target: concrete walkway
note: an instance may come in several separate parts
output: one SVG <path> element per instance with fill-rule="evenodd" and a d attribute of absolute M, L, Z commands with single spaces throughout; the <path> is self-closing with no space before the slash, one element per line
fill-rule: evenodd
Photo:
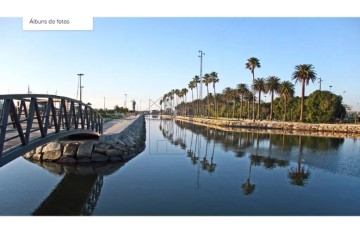
<path fill-rule="evenodd" d="M 108 122 L 104 123 L 103 128 L 103 135 L 108 135 L 115 134 L 119 133 L 132 123 L 137 117 L 133 116 L 131 116 L 121 119 L 115 119 Z"/>

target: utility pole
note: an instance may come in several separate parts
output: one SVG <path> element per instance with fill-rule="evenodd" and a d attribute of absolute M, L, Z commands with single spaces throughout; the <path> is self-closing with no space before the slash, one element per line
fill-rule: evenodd
<path fill-rule="evenodd" d="M 104 98 L 104 111 L 105 109 L 105 96 Z"/>
<path fill-rule="evenodd" d="M 202 71 L 203 55 L 204 55 L 206 54 L 201 51 L 203 50 L 199 50 L 200 55 L 197 57 L 200 57 L 200 92 L 199 99 L 201 103 L 202 99 L 202 84 L 203 82 Z M 202 114 L 202 109 L 201 111 L 201 116 Z"/>
<path fill-rule="evenodd" d="M 323 80 L 322 78 L 319 78 L 319 83 L 318 81 L 319 85 L 319 89 L 321 92 L 321 84 Z"/>
<path fill-rule="evenodd" d="M 79 87 L 80 91 L 80 102 L 82 102 L 82 89 L 83 87 L 81 83 L 81 76 L 85 75 L 80 73 L 76 75 L 80 76 L 79 77 L 80 85 Z"/>

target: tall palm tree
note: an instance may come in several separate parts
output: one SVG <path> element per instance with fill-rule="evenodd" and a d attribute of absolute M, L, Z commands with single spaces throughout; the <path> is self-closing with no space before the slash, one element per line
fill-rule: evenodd
<path fill-rule="evenodd" d="M 233 107 L 235 104 L 235 100 L 234 102 L 235 97 L 234 93 L 235 94 L 233 89 L 229 87 L 226 87 L 223 91 L 223 95 L 225 100 L 228 107 L 230 107 L 229 103 L 232 101 L 233 101 Z M 229 112 L 230 108 L 228 108 L 228 112 L 227 117 L 229 117 Z"/>
<path fill-rule="evenodd" d="M 180 93 L 180 90 L 179 89 L 175 89 L 176 100 L 175 98 L 176 102 L 176 107 L 179 103 Z"/>
<path fill-rule="evenodd" d="M 254 72 L 255 68 L 260 68 L 261 66 L 259 61 L 260 60 L 254 57 L 250 57 L 252 58 L 249 58 L 247 63 L 245 64 L 247 69 L 249 69 L 251 71 L 253 79 L 253 87 L 254 85 L 254 80 L 255 80 L 254 76 Z M 255 123 L 255 93 L 253 93 L 253 120 Z M 255 92 L 255 90 L 252 91 Z"/>
<path fill-rule="evenodd" d="M 214 100 L 215 114 L 215 118 L 217 118 L 218 111 L 217 106 L 216 97 L 215 84 L 219 82 L 219 80 L 217 72 L 211 72 L 210 74 L 212 85 L 213 83 L 214 96 Z"/>
<path fill-rule="evenodd" d="M 295 81 L 295 83 L 300 82 L 302 83 L 302 91 L 301 104 L 300 121 L 303 121 L 304 105 L 305 85 L 305 84 L 308 85 L 310 80 L 314 83 L 317 77 L 315 76 L 317 75 L 315 71 L 314 70 L 314 66 L 311 64 L 302 64 L 295 66 L 295 70 L 293 74 L 292 75 L 292 79 L 296 80 Z"/>
<path fill-rule="evenodd" d="M 295 93 L 295 91 L 294 84 L 289 81 L 283 81 L 279 86 L 279 87 L 278 91 L 280 95 L 284 98 L 284 121 L 286 121 L 287 105 L 287 97 L 293 96 Z"/>
<path fill-rule="evenodd" d="M 212 78 L 211 80 L 210 74 L 206 73 L 203 78 L 203 82 L 205 85 L 207 89 L 207 96 L 208 112 L 208 116 L 209 118 L 210 110 L 209 94 L 209 90 L 208 86 L 211 82 L 212 84 Z"/>
<path fill-rule="evenodd" d="M 199 116 L 199 99 L 198 101 L 199 97 L 198 84 L 201 82 L 200 77 L 196 75 L 193 79 L 194 84 L 195 83 L 197 94 L 197 100 L 198 104 L 197 113 Z"/>
<path fill-rule="evenodd" d="M 184 100 L 185 110 L 185 115 L 187 115 L 187 111 L 188 113 L 186 106 L 187 101 L 187 97 L 188 89 L 187 88 L 183 88 L 182 90 L 181 88 L 181 92 L 184 98 L 183 102 Z"/>
<path fill-rule="evenodd" d="M 252 91 L 248 90 L 245 92 L 245 94 L 248 104 L 247 110 L 248 114 L 247 118 L 250 119 L 250 101 L 253 100 L 254 100 L 254 96 Z"/>
<path fill-rule="evenodd" d="M 241 83 L 237 85 L 237 88 L 239 93 L 241 97 L 240 112 L 240 118 L 242 118 L 242 114 L 243 104 L 244 96 L 249 90 L 248 91 L 248 86 L 246 84 L 242 83 Z"/>
<path fill-rule="evenodd" d="M 170 91 L 171 95 L 172 96 L 170 96 L 172 108 L 174 109 L 174 114 L 175 112 L 175 99 L 174 101 L 176 91 L 174 90 L 176 89 L 173 89 Z"/>
<path fill-rule="evenodd" d="M 274 119 L 273 118 L 273 104 L 274 94 L 275 92 L 278 93 L 280 79 L 278 77 L 274 76 L 269 76 L 266 81 L 267 90 L 271 93 L 271 99 L 270 116 L 270 120 Z"/>
<path fill-rule="evenodd" d="M 265 83 L 265 79 L 263 78 L 258 78 L 254 80 L 254 88 L 253 86 L 254 91 L 258 91 L 258 104 L 257 119 L 261 118 L 260 117 L 260 106 L 261 96 L 261 92 L 265 92 L 265 93 L 267 92 Z"/>
<path fill-rule="evenodd" d="M 193 80 L 189 82 L 188 87 L 190 90 L 191 88 L 192 96 L 192 108 L 193 110 L 194 99 L 193 90 L 196 86 L 195 82 Z"/>

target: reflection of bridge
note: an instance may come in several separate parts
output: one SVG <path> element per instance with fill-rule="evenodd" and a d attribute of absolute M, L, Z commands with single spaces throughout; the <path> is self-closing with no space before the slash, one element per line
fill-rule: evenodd
<path fill-rule="evenodd" d="M 40 145 L 53 140 L 70 135 L 81 134 L 86 134 L 97 135 L 102 134 L 103 128 L 103 118 L 89 105 L 74 99 L 53 95 L 31 94 L 15 94 L 13 95 L 0 95 L 0 166 L 4 165 L 18 157 L 24 153 Z"/>

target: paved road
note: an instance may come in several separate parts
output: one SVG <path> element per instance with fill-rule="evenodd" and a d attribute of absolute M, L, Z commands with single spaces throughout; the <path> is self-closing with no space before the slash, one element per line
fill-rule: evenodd
<path fill-rule="evenodd" d="M 103 128 L 103 133 L 104 135 L 108 135 L 115 134 L 120 132 L 124 129 L 136 119 L 137 117 L 132 116 L 121 119 L 115 119 L 108 122 L 104 123 Z"/>

